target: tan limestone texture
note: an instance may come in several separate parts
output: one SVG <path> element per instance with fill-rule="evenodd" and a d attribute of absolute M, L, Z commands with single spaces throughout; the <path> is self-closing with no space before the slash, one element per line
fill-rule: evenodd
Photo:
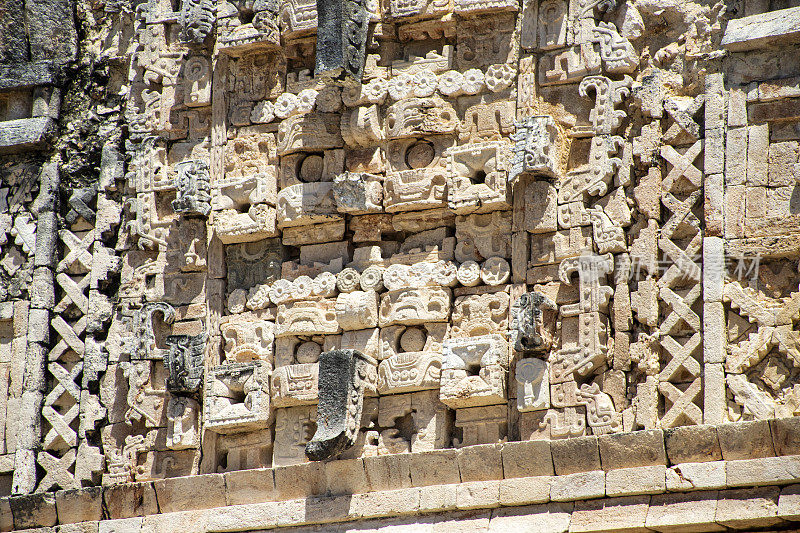
<path fill-rule="evenodd" d="M 537 0 L 317 0 L 250 1 L 226 0 L 21 0 L 0 9 L 0 530 L 59 532 L 328 530 L 442 531 L 706 531 L 793 526 L 800 514 L 800 97 L 800 6 L 785 1 Z M 348 442 L 325 462 L 308 460 L 305 445 L 325 428 L 335 386 L 324 356 L 334 349 L 360 352 L 341 413 Z M 329 57 L 343 57 L 343 71 L 326 70 Z"/>

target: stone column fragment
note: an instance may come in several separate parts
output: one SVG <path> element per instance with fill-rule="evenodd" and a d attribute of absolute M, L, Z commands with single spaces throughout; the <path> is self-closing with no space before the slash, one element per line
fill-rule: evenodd
<path fill-rule="evenodd" d="M 36 268 L 31 294 L 31 314 L 41 319 L 29 320 L 27 337 L 29 341 L 26 352 L 25 370 L 17 430 L 17 444 L 12 484 L 12 494 L 32 493 L 36 486 L 36 452 L 41 440 L 41 418 L 42 406 L 47 385 L 45 370 L 48 352 L 50 319 L 49 309 L 53 307 L 55 298 L 54 271 L 57 260 L 56 249 L 58 225 L 57 218 L 59 175 L 57 163 L 51 162 L 44 165 L 40 174 L 40 192 L 37 201 L 38 206 L 36 247 L 34 263 Z"/>

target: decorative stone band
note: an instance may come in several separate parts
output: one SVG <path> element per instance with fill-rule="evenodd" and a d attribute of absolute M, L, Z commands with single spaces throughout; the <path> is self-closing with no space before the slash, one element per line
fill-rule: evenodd
<path fill-rule="evenodd" d="M 633 531 L 717 531 L 724 528 L 787 527 L 800 520 L 800 417 L 714 426 L 688 426 L 666 431 L 656 430 L 551 441 L 527 441 L 344 460 L 167 479 L 151 482 L 43 493 L 0 499 L 0 531 L 40 527 L 37 532 L 57 532 L 55 525 L 84 522 L 77 531 L 98 531 L 152 532 L 214 532 L 243 531 L 359 521 L 359 526 L 372 530 L 405 524 L 431 531 L 470 530 L 527 530 L 534 524 L 537 531 L 604 531 L 622 529 Z M 353 524 L 325 525 L 325 531 L 345 530 Z"/>

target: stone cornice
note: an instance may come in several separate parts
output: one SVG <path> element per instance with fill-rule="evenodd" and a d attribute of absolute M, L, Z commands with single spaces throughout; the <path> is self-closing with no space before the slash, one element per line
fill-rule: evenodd
<path fill-rule="evenodd" d="M 443 514 L 479 510 L 486 520 L 531 520 L 561 513 L 572 531 L 605 531 L 620 520 L 635 530 L 673 530 L 681 526 L 697 532 L 718 527 L 748 527 L 780 524 L 800 518 L 800 418 L 709 426 L 694 426 L 665 431 L 655 430 L 554 441 L 509 442 L 411 454 L 402 454 L 185 477 L 0 499 L 0 531 L 40 527 L 44 533 L 57 524 L 86 523 L 91 532 L 99 521 L 99 531 L 164 531 L 209 532 L 238 531 L 402 517 L 408 522 L 432 523 L 465 518 Z"/>

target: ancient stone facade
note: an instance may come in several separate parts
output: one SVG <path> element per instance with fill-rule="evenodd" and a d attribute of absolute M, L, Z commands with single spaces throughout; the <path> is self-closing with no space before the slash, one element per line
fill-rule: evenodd
<path fill-rule="evenodd" d="M 285 505 L 282 523 L 254 522 L 241 530 L 379 518 L 396 514 L 416 514 L 561 502 L 517 515 L 564 514 L 569 529 L 584 532 L 603 522 L 606 502 L 642 520 L 619 528 L 766 527 L 800 518 L 798 490 L 777 486 L 796 483 L 800 436 L 800 14 L 796 0 L 656 1 L 643 0 L 259 1 L 231 0 L 0 0 L 0 496 L 35 494 L 0 500 L 0 530 L 51 527 L 49 500 L 60 524 L 253 504 Z M 306 512 L 296 521 L 287 501 L 375 493 L 380 505 L 354 499 L 345 515 Z M 660 496 L 664 507 L 714 501 L 710 519 L 680 522 L 652 508 Z M 730 500 L 775 502 L 774 513 L 738 519 Z M 484 531 L 524 526 L 497 510 L 488 512 Z M 667 491 L 688 491 L 685 482 L 715 495 L 672 502 Z M 103 513 L 72 519 L 80 502 L 104 500 Z M 162 530 L 140 518 L 103 531 Z M 751 474 L 767 492 L 736 493 Z M 193 478 L 205 490 L 198 504 L 185 498 Z M 208 514 L 198 531 L 229 531 Z M 528 465 L 536 452 L 552 459 L 550 468 Z M 118 511 L 127 499 L 135 497 L 142 509 Z M 470 521 L 441 514 L 427 523 Z M 241 496 L 248 482 L 258 496 Z"/>

